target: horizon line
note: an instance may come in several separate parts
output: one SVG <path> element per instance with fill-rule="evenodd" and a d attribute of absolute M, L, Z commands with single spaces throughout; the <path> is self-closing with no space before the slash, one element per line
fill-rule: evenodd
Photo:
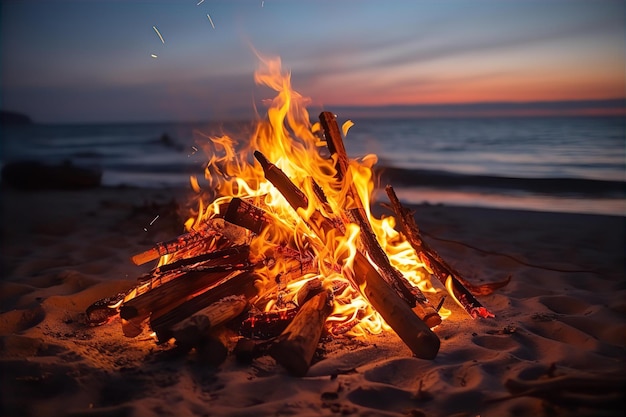
<path fill-rule="evenodd" d="M 401 104 L 393 103 L 376 105 L 326 104 L 310 104 L 307 108 L 310 114 L 320 111 L 329 110 L 344 117 L 391 118 L 411 117 L 420 118 L 462 118 L 483 117 L 487 118 L 514 117 L 560 117 L 626 116 L 626 97 L 613 97 L 600 99 L 550 100 L 520 101 L 487 101 L 452 103 L 423 103 Z M 252 121 L 257 117 L 252 107 L 236 107 L 226 111 L 229 116 L 216 118 L 212 117 L 189 119 L 164 118 L 151 120 L 139 119 L 118 120 L 52 121 L 39 121 L 26 112 L 17 110 L 0 108 L 2 113 L 16 113 L 29 117 L 33 124 L 100 124 L 183 123 L 222 122 Z"/>

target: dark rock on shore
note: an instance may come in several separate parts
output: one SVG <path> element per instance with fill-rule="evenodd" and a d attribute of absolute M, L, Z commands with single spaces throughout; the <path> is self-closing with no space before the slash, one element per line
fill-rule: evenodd
<path fill-rule="evenodd" d="M 1 172 L 2 183 L 11 187 L 19 189 L 31 190 L 54 189 L 63 189 L 67 190 L 91 188 L 100 186 L 101 182 L 102 172 L 97 170 L 75 166 L 69 160 L 59 165 L 49 165 L 35 161 L 20 161 L 18 162 L 11 162 L 4 165 Z"/>

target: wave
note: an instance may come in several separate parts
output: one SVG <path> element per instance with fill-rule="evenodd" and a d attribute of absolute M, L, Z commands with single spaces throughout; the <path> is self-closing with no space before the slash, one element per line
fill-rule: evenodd
<path fill-rule="evenodd" d="M 626 198 L 626 182 L 583 178 L 531 178 L 496 176 L 490 175 L 462 174 L 446 171 L 401 168 L 388 166 L 375 168 L 375 173 L 382 183 L 388 183 L 396 185 L 416 187 L 433 187 L 451 189 L 493 189 L 531 192 L 535 193 L 555 195 L 598 196 L 613 198 Z"/>

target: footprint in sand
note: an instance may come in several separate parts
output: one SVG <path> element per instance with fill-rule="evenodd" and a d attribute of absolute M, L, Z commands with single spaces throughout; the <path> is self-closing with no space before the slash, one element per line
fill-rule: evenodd
<path fill-rule="evenodd" d="M 11 310 L 0 314 L 0 335 L 7 335 L 28 329 L 40 323 L 45 317 L 45 312 L 41 306 L 36 306 L 31 308 Z"/>
<path fill-rule="evenodd" d="M 498 351 L 510 351 L 515 349 L 520 346 L 518 342 L 517 342 L 509 335 L 498 336 L 494 335 L 485 335 L 483 336 L 477 336 L 472 339 L 472 342 L 477 345 L 491 350 Z"/>
<path fill-rule="evenodd" d="M 556 295 L 552 296 L 544 296 L 539 298 L 540 303 L 541 303 L 554 312 L 562 314 L 582 314 L 591 306 L 585 301 L 580 299 L 562 295 Z"/>

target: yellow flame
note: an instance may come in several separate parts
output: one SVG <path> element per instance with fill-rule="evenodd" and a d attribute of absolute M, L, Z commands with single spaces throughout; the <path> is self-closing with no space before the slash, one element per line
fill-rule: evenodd
<path fill-rule="evenodd" d="M 320 148 L 326 147 L 319 123 L 311 124 L 306 105 L 311 101 L 291 88 L 291 73 L 284 72 L 279 58 L 269 59 L 259 55 L 260 65 L 254 76 L 256 82 L 273 90 L 276 94 L 268 103 L 267 115 L 258 121 L 252 134 L 242 143 L 227 135 L 217 136 L 200 135 L 200 145 L 208 159 L 204 172 L 208 185 L 204 195 L 197 179 L 191 176 L 191 186 L 198 196 L 198 212 L 187 220 L 184 227 L 189 231 L 202 229 L 204 223 L 219 213 L 220 206 L 235 197 L 243 198 L 264 209 L 276 225 L 251 239 L 251 252 L 261 259 L 266 259 L 266 266 L 258 272 L 264 280 L 264 292 L 276 291 L 290 299 L 308 279 L 319 278 L 325 287 L 334 289 L 334 312 L 328 320 L 329 328 L 341 333 L 348 331 L 353 334 L 377 333 L 388 327 L 350 281 L 354 257 L 358 249 L 359 227 L 353 224 L 347 224 L 344 231 L 332 230 L 325 236 L 316 236 L 302 219 L 309 219 L 317 209 L 328 218 L 339 216 L 346 209 L 363 206 L 381 246 L 389 256 L 390 262 L 414 284 L 424 291 L 435 291 L 427 278 L 422 264 L 406 239 L 394 229 L 396 224 L 394 217 L 374 218 L 370 209 L 375 184 L 372 168 L 377 161 L 376 155 L 368 155 L 358 160 L 351 160 L 343 184 L 337 180 L 335 158 L 326 158 Z M 266 180 L 262 169 L 252 156 L 255 151 L 259 151 L 284 172 L 307 197 L 309 205 L 296 212 L 274 186 Z M 298 274 L 292 263 L 299 263 L 293 256 L 286 258 L 277 253 L 287 242 L 294 253 L 314 255 L 317 260 L 317 274 Z M 348 121 L 343 124 L 344 137 L 353 123 Z M 278 302 L 273 301 L 266 304 L 265 309 L 277 308 Z M 352 184 L 357 191 L 355 197 L 348 191 Z M 323 191 L 325 202 L 317 191 L 320 187 Z M 159 264 L 168 262 L 164 256 Z"/>
<path fill-rule="evenodd" d="M 454 294 L 454 291 L 452 281 L 452 277 L 449 275 L 446 279 L 445 283 L 445 287 L 449 294 L 457 304 L 458 305 L 462 308 L 464 308 L 463 306 Z"/>
<path fill-rule="evenodd" d="M 349 130 L 355 124 L 350 120 L 349 120 L 345 122 L 344 123 L 342 126 L 342 132 L 344 137 L 346 136 Z"/>

